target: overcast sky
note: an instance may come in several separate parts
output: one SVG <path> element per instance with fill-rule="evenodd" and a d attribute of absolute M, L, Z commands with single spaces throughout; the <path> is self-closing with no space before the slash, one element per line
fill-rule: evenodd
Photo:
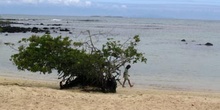
<path fill-rule="evenodd" d="M 43 15 L 55 15 L 78 16 L 95 16 L 93 15 L 102 16 L 113 16 L 136 17 L 159 18 L 168 18 L 191 19 L 207 19 L 220 20 L 220 0 L 0 0 L 0 14 L 20 14 Z"/>

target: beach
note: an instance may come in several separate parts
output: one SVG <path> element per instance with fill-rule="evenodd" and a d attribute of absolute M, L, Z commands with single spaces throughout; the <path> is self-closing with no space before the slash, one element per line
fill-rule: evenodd
<path fill-rule="evenodd" d="M 0 110 L 87 110 L 176 110 L 220 110 L 220 87 L 219 83 L 220 79 L 219 69 L 220 63 L 220 41 L 219 37 L 220 21 L 198 20 L 165 19 L 131 18 L 126 18 L 71 16 L 52 16 L 8 15 L 4 15 L 1 17 L 7 20 L 11 20 L 10 26 L 31 29 L 48 30 L 53 37 L 60 36 L 66 36 L 75 41 L 84 41 L 87 35 L 82 34 L 87 30 L 91 30 L 91 34 L 106 33 L 106 35 L 97 36 L 93 44 L 101 48 L 108 38 L 113 38 L 123 42 L 136 35 L 140 36 L 141 42 L 137 46 L 138 51 L 143 52 L 147 59 L 147 63 L 138 63 L 132 66 L 129 72 L 131 81 L 135 86 L 131 88 L 127 86 L 125 89 L 118 85 L 117 93 L 104 93 L 92 91 L 84 91 L 77 89 L 59 90 L 59 82 L 56 69 L 50 74 L 35 73 L 28 71 L 19 71 L 16 66 L 10 61 L 11 55 L 15 54 L 19 52 L 3 44 L 9 42 L 14 43 L 17 48 L 20 44 L 16 43 L 23 38 L 28 38 L 33 35 L 42 36 L 45 32 L 34 32 L 30 31 L 24 32 L 8 32 L 0 33 Z M 213 43 L 213 46 L 205 46 L 207 42 Z M 120 69 L 123 73 L 124 68 Z"/>
<path fill-rule="evenodd" d="M 112 93 L 88 92 L 82 91 L 78 89 L 59 90 L 58 82 L 53 81 L 33 80 L 23 78 L 5 77 L 0 76 L 0 110 L 49 110 L 47 109 L 56 110 L 220 110 L 220 93 L 216 92 L 187 91 L 173 90 L 162 90 L 143 88 L 134 88 L 125 87 L 127 88 L 117 87 L 117 93 Z"/>
<path fill-rule="evenodd" d="M 140 36 L 140 42 L 137 46 L 138 51 L 143 53 L 147 59 L 147 63 L 142 63 L 132 64 L 132 68 L 130 70 L 131 80 L 136 86 L 134 87 L 160 89 L 194 90 L 207 91 L 220 91 L 220 87 L 219 83 L 220 77 L 219 71 L 220 61 L 216 59 L 220 59 L 220 41 L 219 37 L 220 21 L 194 20 L 167 19 L 129 18 L 96 17 L 74 16 L 52 16 L 8 15 L 2 15 L 3 18 L 12 22 L 11 26 L 23 28 L 38 28 L 40 31 L 45 29 L 50 31 L 51 36 L 55 37 L 58 36 L 67 36 L 74 41 L 85 41 L 87 35 L 81 34 L 87 30 L 91 30 L 91 34 L 106 33 L 106 35 L 102 35 L 95 37 L 94 44 L 101 50 L 103 44 L 105 44 L 107 38 L 113 38 L 122 42 L 122 43 L 128 39 L 132 38 L 136 35 Z M 32 79 L 57 80 L 57 70 L 53 71 L 53 73 L 46 76 L 38 73 L 34 73 L 27 71 L 18 71 L 16 66 L 9 60 L 13 54 L 19 52 L 3 44 L 9 42 L 14 43 L 17 48 L 20 44 L 16 43 L 23 38 L 28 38 L 33 35 L 41 36 L 45 33 L 41 32 L 36 33 L 27 31 L 29 32 L 0 33 L 0 76 L 24 77 Z M 213 46 L 208 46 L 202 45 L 208 42 L 213 43 Z M 122 66 L 121 71 L 123 72 L 124 68 Z M 182 41 L 184 38 L 185 42 Z"/>

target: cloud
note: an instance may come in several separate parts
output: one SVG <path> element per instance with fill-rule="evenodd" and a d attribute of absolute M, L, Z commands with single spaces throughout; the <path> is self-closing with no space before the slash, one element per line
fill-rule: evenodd
<path fill-rule="evenodd" d="M 127 8 L 127 5 L 121 5 L 121 8 Z"/>
<path fill-rule="evenodd" d="M 63 5 L 70 5 L 85 6 L 89 6 L 93 3 L 90 1 L 74 0 L 0 0 L 0 4 L 6 4 L 4 3 L 9 4 L 48 4 Z"/>
<path fill-rule="evenodd" d="M 127 8 L 127 5 L 122 5 L 114 4 L 114 6 L 113 4 L 111 8 L 123 9 Z"/>
<path fill-rule="evenodd" d="M 56 4 L 61 4 L 70 5 L 74 5 L 80 3 L 80 0 L 43 0 L 46 2 Z"/>
<path fill-rule="evenodd" d="M 90 1 L 85 1 L 85 5 L 88 6 L 92 5 L 92 2 Z"/>
<path fill-rule="evenodd" d="M 40 3 L 46 1 L 44 0 L 0 0 L 0 3 L 3 4 L 5 3 L 10 4 L 20 4 L 24 3 L 31 4 L 35 4 Z"/>

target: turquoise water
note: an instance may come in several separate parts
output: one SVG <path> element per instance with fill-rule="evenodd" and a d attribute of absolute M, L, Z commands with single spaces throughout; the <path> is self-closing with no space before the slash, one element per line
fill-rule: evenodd
<path fill-rule="evenodd" d="M 68 32 L 50 33 L 54 36 L 62 35 L 71 37 L 73 39 L 77 38 L 78 39 L 85 40 L 81 36 L 85 36 L 80 32 L 89 30 L 93 33 L 105 32 L 107 35 L 99 37 L 95 44 L 98 45 L 103 42 L 106 37 L 114 37 L 122 41 L 134 36 L 135 35 L 140 34 L 141 42 L 138 46 L 139 50 L 145 53 L 148 60 L 146 64 L 142 63 L 134 64 L 129 72 L 131 76 L 131 80 L 135 85 L 136 87 L 170 89 L 191 90 L 220 91 L 220 87 L 219 83 L 220 79 L 220 30 L 220 21 L 190 20 L 160 19 L 148 19 L 126 18 L 98 17 L 80 17 L 40 16 L 8 15 L 1 15 L 1 17 L 19 19 L 18 22 L 24 23 L 28 23 L 32 24 L 27 26 L 18 23 L 17 26 L 32 27 L 45 27 L 48 24 L 62 24 L 61 27 L 70 29 L 73 34 L 69 34 Z M 4 33 L 0 33 L 0 75 L 31 78 L 35 79 L 52 80 L 56 80 L 57 78 L 56 72 L 50 75 L 42 75 L 34 73 L 19 71 L 16 68 L 9 60 L 11 54 L 17 52 L 2 44 L 5 42 L 15 42 L 24 37 L 28 37 L 35 33 L 9 33 L 7 37 Z M 215 46 L 209 47 L 197 44 L 204 44 L 210 41 Z M 181 41 L 182 39 L 186 39 L 186 43 Z M 37 24 L 44 23 L 44 26 L 39 25 Z M 41 33 L 36 35 L 42 35 Z"/>

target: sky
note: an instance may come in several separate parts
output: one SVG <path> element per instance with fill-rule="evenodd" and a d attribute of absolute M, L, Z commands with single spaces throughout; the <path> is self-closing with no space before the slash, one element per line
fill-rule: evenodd
<path fill-rule="evenodd" d="M 201 19 L 216 20 L 220 20 L 220 0 L 0 0 L 0 14 L 16 14 L 39 15 L 50 15 L 73 16 L 118 16 L 129 17 L 150 18 L 164 18 L 187 19 Z"/>

